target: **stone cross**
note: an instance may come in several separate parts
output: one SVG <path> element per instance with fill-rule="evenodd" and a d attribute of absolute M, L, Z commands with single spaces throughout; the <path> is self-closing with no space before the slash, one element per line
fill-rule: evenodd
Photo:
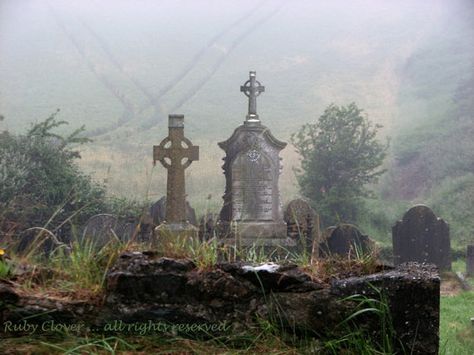
<path fill-rule="evenodd" d="M 185 181 L 185 169 L 194 161 L 199 160 L 199 147 L 192 145 L 189 139 L 184 137 L 184 115 L 169 115 L 169 134 L 158 146 L 154 146 L 154 165 L 158 160 L 168 170 L 167 177 L 167 189 L 166 210 L 165 219 L 167 223 L 186 223 Z"/>
<path fill-rule="evenodd" d="M 246 81 L 244 85 L 240 87 L 240 91 L 244 93 L 249 99 L 249 106 L 248 111 L 247 120 L 258 120 L 258 115 L 256 111 L 256 99 L 261 93 L 265 91 L 265 87 L 261 85 L 259 81 L 256 80 L 256 71 L 250 71 L 249 75 L 250 77 L 248 81 Z"/>

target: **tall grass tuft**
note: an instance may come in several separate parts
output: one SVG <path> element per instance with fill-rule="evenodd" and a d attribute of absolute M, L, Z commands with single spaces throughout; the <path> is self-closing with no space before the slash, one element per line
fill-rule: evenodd
<path fill-rule="evenodd" d="M 124 249 L 124 245 L 118 239 L 109 242 L 103 246 L 98 248 L 95 241 L 91 238 L 75 239 L 70 245 L 69 251 L 63 248 L 59 249 L 50 257 L 49 266 L 57 270 L 62 270 L 66 275 L 68 282 L 77 290 L 87 290 L 92 294 L 97 294 L 101 292 L 104 286 L 107 272 L 117 258 Z"/>
<path fill-rule="evenodd" d="M 389 302 L 385 294 L 380 290 L 372 285 L 370 285 L 376 296 L 375 298 L 359 294 L 350 296 L 344 299 L 344 301 L 351 301 L 356 303 L 355 311 L 345 319 L 338 325 L 336 330 L 342 330 L 343 336 L 337 339 L 329 340 L 325 342 L 325 348 L 333 354 L 339 354 L 347 352 L 357 354 L 392 354 L 396 353 L 395 345 L 396 335 L 393 324 L 389 307 Z M 356 323 L 355 320 L 365 316 L 369 316 L 376 317 L 378 321 L 378 329 L 374 330 L 365 328 L 362 322 Z M 402 349 L 402 354 L 407 349 Z"/>

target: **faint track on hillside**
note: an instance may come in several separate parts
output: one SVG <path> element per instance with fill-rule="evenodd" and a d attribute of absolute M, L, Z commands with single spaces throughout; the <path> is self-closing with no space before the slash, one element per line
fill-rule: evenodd
<path fill-rule="evenodd" d="M 56 24 L 72 44 L 88 68 L 94 76 L 110 94 L 118 100 L 123 106 L 123 114 L 118 118 L 117 122 L 107 126 L 86 132 L 90 136 L 96 136 L 109 131 L 129 120 L 134 116 L 134 111 L 133 106 L 123 93 L 104 76 L 99 73 L 94 65 L 89 59 L 82 44 L 81 44 L 67 28 L 54 8 L 47 2 L 47 6 Z"/>
<path fill-rule="evenodd" d="M 161 89 L 156 97 L 156 101 L 160 99 L 178 85 L 198 64 L 201 59 L 217 42 L 221 38 L 234 28 L 237 27 L 251 16 L 268 1 L 266 0 L 260 2 L 252 8 L 222 30 L 208 41 L 190 60 L 183 70 L 166 85 Z M 160 123 L 153 117 L 145 122 L 141 125 L 141 129 L 148 129 Z M 181 107 L 184 102 L 174 106 L 170 111 L 172 112 Z M 148 106 L 144 106 L 138 110 L 141 114 Z M 199 83 L 194 87 L 198 87 L 197 92 L 204 84 Z M 214 69 L 211 75 L 215 73 Z M 184 100 L 181 98 L 180 102 Z M 190 91 L 196 90 L 194 89 Z"/>
<path fill-rule="evenodd" d="M 231 44 L 226 52 L 221 55 L 213 65 L 207 75 L 196 83 L 195 85 L 188 90 L 169 111 L 173 112 L 179 109 L 187 102 L 195 96 L 214 75 L 219 69 L 237 46 L 243 42 L 245 38 L 258 28 L 263 25 L 279 12 L 284 5 L 284 1 L 282 1 L 277 8 L 273 10 L 268 14 L 260 18 L 256 21 L 236 38 Z M 255 12 L 255 9 L 262 6 L 266 1 L 260 3 L 253 9 L 233 23 L 219 34 L 215 36 L 210 40 L 205 48 L 201 52 L 200 57 L 204 54 L 205 50 L 209 49 L 226 33 L 235 27 L 239 25 Z M 141 124 L 143 129 L 147 129 L 156 126 L 157 122 L 149 120 L 145 124 Z M 186 75 L 197 65 L 197 61 L 186 73 Z M 184 79 L 184 75 L 180 80 Z"/>
<path fill-rule="evenodd" d="M 176 76 L 158 92 L 155 96 L 138 80 L 129 75 L 123 67 L 119 60 L 115 56 L 106 41 L 83 20 L 81 18 L 79 21 L 89 32 L 93 36 L 108 59 L 119 72 L 120 72 L 138 88 L 148 99 L 148 103 L 138 109 L 138 115 L 142 114 L 148 107 L 153 107 L 154 111 L 151 118 L 142 123 L 142 129 L 150 128 L 163 121 L 166 116 L 164 112 L 160 101 L 162 97 L 175 88 L 198 64 L 201 59 L 213 45 L 233 28 L 238 26 L 269 0 L 263 0 L 236 20 L 227 26 L 208 41 L 191 59 L 181 72 Z M 112 130 L 117 129 L 131 121 L 134 117 L 129 117 L 129 119 L 114 126 Z"/>
<path fill-rule="evenodd" d="M 245 38 L 249 36 L 253 31 L 262 26 L 279 12 L 284 5 L 284 2 L 282 2 L 279 7 L 272 11 L 268 14 L 261 18 L 251 26 L 245 31 L 238 36 L 232 43 L 229 48 L 214 64 L 208 75 L 191 88 L 172 108 L 171 111 L 177 110 L 196 95 L 208 81 L 212 79 L 212 78 L 218 70 L 223 64 L 237 46 L 243 42 Z"/>
<path fill-rule="evenodd" d="M 94 65 L 87 55 L 83 46 L 67 28 L 53 7 L 49 3 L 48 5 L 56 23 L 75 48 L 89 69 L 100 83 L 122 104 L 124 111 L 116 123 L 110 124 L 105 127 L 98 128 L 87 132 L 89 136 L 98 136 L 115 130 L 135 119 L 137 115 L 152 107 L 154 112 L 150 118 L 141 124 L 141 129 L 149 129 L 164 121 L 166 116 L 162 108 L 161 99 L 178 85 L 199 63 L 204 55 L 223 37 L 230 31 L 241 24 L 255 14 L 257 10 L 269 1 L 263 0 L 211 38 L 199 51 L 194 54 L 187 65 L 167 84 L 155 95 L 138 80 L 130 75 L 115 56 L 107 42 L 90 26 L 82 19 L 78 19 L 79 23 L 86 29 L 95 40 L 109 62 L 146 97 L 148 102 L 136 111 L 133 105 L 119 89 L 106 76 L 99 73 Z M 237 37 L 231 44 L 228 49 L 213 65 L 208 74 L 189 89 L 173 107 L 170 111 L 174 111 L 180 108 L 200 91 L 203 86 L 210 80 L 232 52 L 249 34 L 269 20 L 280 11 L 283 5 L 283 1 L 275 10 L 260 18 Z"/>
<path fill-rule="evenodd" d="M 150 91 L 138 80 L 129 74 L 123 67 L 119 60 L 115 56 L 106 41 L 94 30 L 80 17 L 79 21 L 82 25 L 94 38 L 104 53 L 106 57 L 121 74 L 127 79 L 134 84 L 137 89 L 147 98 L 149 104 L 147 107 L 152 106 L 156 114 L 161 117 L 165 114 L 161 106 L 161 104 L 156 98 L 151 91 Z M 121 126 L 129 121 L 125 121 L 119 126 Z M 142 113 L 141 110 L 138 114 Z"/>

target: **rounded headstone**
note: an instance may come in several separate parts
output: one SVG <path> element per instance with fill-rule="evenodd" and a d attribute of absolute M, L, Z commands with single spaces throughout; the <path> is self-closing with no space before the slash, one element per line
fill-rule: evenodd
<path fill-rule="evenodd" d="M 326 257 L 333 255 L 348 256 L 352 258 L 357 258 L 357 257 L 371 252 L 374 244 L 368 236 L 362 234 L 357 227 L 351 224 L 341 224 L 337 226 L 330 227 L 323 233 L 323 240 L 320 246 L 320 255 Z"/>
<path fill-rule="evenodd" d="M 392 228 L 392 234 L 394 261 L 396 265 L 406 262 L 413 261 L 424 263 L 432 263 L 436 265 L 441 269 L 447 270 L 451 270 L 451 257 L 449 227 L 445 221 L 437 217 L 431 209 L 424 205 L 417 205 L 408 210 L 404 215 L 402 219 L 395 224 Z"/>

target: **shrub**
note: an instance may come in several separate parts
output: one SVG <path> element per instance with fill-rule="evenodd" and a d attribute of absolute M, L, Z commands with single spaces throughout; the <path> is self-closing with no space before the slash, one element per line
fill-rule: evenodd
<path fill-rule="evenodd" d="M 90 141 L 81 136 L 84 126 L 64 137 L 52 131 L 68 122 L 55 120 L 59 110 L 44 121 L 33 125 L 26 134 L 13 134 L 6 132 L 0 133 L 0 206 L 2 211 L 1 222 L 3 233 L 15 234 L 30 227 L 43 226 L 55 231 L 56 234 L 62 235 L 68 232 L 69 226 L 65 221 L 83 222 L 89 216 L 104 209 L 105 203 L 105 189 L 92 181 L 90 177 L 80 172 L 75 162 L 81 156 L 73 147 Z"/>

